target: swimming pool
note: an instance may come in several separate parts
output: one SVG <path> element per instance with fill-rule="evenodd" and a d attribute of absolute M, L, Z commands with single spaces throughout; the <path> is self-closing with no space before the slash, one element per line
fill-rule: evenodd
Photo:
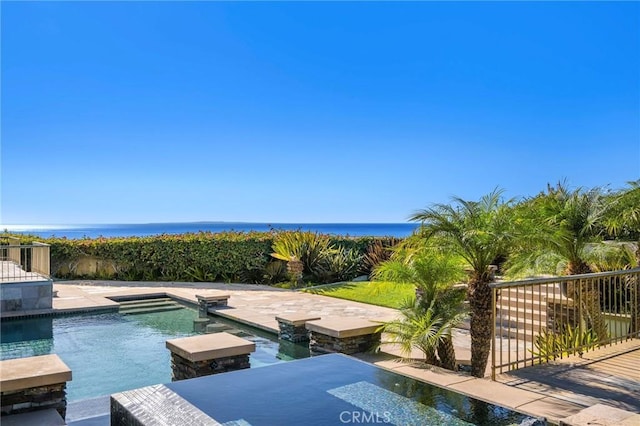
<path fill-rule="evenodd" d="M 534 418 L 401 375 L 341 354 L 329 354 L 256 369 L 248 369 L 159 385 L 113 395 L 112 407 L 119 413 L 127 412 L 144 419 L 146 412 L 153 412 L 155 421 L 172 418 L 179 425 L 182 419 L 203 414 L 225 426 L 299 426 L 319 426 L 353 424 L 383 424 L 403 426 L 533 425 L 538 424 Z M 158 401 L 164 401 L 156 395 L 160 395 L 177 403 L 157 411 Z M 127 416 L 116 415 L 114 425 L 126 424 Z M 134 396 L 136 404 L 131 403 Z"/>
<path fill-rule="evenodd" d="M 171 382 L 170 352 L 165 347 L 166 340 L 193 335 L 193 320 L 198 316 L 197 311 L 185 307 L 165 312 L 141 313 L 133 315 L 123 315 L 118 313 L 87 314 L 68 316 L 35 318 L 1 321 L 0 359 L 7 359 L 56 353 L 70 368 L 74 377 L 67 385 L 67 399 L 71 402 L 160 383 Z M 300 345 L 280 345 L 276 336 L 236 324 L 230 324 L 233 328 L 240 331 L 240 336 L 256 343 L 256 351 L 250 356 L 251 368 L 279 363 L 286 360 L 308 356 Z"/>

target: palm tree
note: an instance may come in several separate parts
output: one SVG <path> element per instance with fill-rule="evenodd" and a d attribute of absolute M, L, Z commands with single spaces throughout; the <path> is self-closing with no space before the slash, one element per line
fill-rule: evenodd
<path fill-rule="evenodd" d="M 497 258 L 505 254 L 512 240 L 511 201 L 502 201 L 502 190 L 497 189 L 483 197 L 478 201 L 469 201 L 456 197 L 452 199 L 452 205 L 436 204 L 427 209 L 416 212 L 409 220 L 422 222 L 421 235 L 427 239 L 438 238 L 440 246 L 447 252 L 462 258 L 470 269 L 467 296 L 471 310 L 470 325 L 472 374 L 477 377 L 484 377 L 491 344 L 492 317 L 491 300 L 492 292 L 489 284 L 495 279 L 490 267 Z"/>
<path fill-rule="evenodd" d="M 410 352 L 412 346 L 424 352 L 426 362 L 434 364 L 438 361 L 435 356 L 436 350 L 439 363 L 445 369 L 456 370 L 457 364 L 452 338 L 452 329 L 460 323 L 466 315 L 464 308 L 464 290 L 452 287 L 453 283 L 462 278 L 464 274 L 459 262 L 451 257 L 446 257 L 433 250 L 429 251 L 410 249 L 408 252 L 402 247 L 395 251 L 391 260 L 381 263 L 374 271 L 374 278 L 389 281 L 412 283 L 416 285 L 417 297 L 406 302 L 401 309 L 402 319 L 387 324 L 384 329 L 400 345 L 404 352 Z"/>
<path fill-rule="evenodd" d="M 617 250 L 613 246 L 607 247 L 603 246 L 599 236 L 607 206 L 600 188 L 585 190 L 581 188 L 570 191 L 564 183 L 559 183 L 554 187 L 549 185 L 547 191 L 521 204 L 517 210 L 521 228 L 520 249 L 511 256 L 509 270 L 513 275 L 526 270 L 532 271 L 532 266 L 538 266 L 537 272 L 551 272 L 563 275 L 572 275 L 585 274 L 594 272 L 589 261 L 590 254 L 605 250 Z M 608 332 L 600 306 L 600 292 L 592 281 L 577 283 L 571 280 L 566 286 L 567 296 L 575 300 L 581 300 L 583 316 L 588 328 L 592 328 L 601 342 L 607 338 Z M 600 245 L 596 251 L 593 245 Z"/>
<path fill-rule="evenodd" d="M 630 262 L 624 266 L 640 266 L 640 179 L 628 182 L 629 187 L 623 190 L 612 199 L 611 203 L 611 207 L 607 213 L 605 220 L 605 225 L 608 231 L 617 237 L 621 235 L 634 236 L 637 238 L 635 250 L 635 265 Z M 631 322 L 630 329 L 631 333 L 636 333 L 640 332 L 640 282 L 636 280 L 628 285 L 632 288 L 631 293 L 635 299 L 631 305 Z"/>
<path fill-rule="evenodd" d="M 462 314 L 452 318 L 446 318 L 446 314 L 440 311 L 437 305 L 441 303 L 441 300 L 432 300 L 430 304 L 426 305 L 423 300 L 413 298 L 404 302 L 400 309 L 401 318 L 382 324 L 381 331 L 391 336 L 391 340 L 383 342 L 398 344 L 403 354 L 409 358 L 413 349 L 419 349 L 424 355 L 424 361 L 428 364 L 437 365 L 450 370 L 456 370 L 457 365 L 452 338 L 452 329 L 464 319 Z"/>
<path fill-rule="evenodd" d="M 617 236 L 626 234 L 633 235 L 638 239 L 635 254 L 637 259 L 637 263 L 640 264 L 640 179 L 628 182 L 629 187 L 616 194 L 613 198 L 605 219 L 605 225 L 608 231 Z"/>

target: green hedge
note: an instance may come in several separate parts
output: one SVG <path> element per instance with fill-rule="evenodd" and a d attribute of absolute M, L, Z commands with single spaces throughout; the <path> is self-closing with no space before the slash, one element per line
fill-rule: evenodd
<path fill-rule="evenodd" d="M 267 232 L 231 232 L 215 233 L 205 232 L 176 235 L 163 235 L 146 237 L 104 238 L 89 239 L 41 238 L 27 235 L 11 234 L 25 244 L 36 240 L 51 245 L 51 273 L 55 278 L 76 279 L 101 279 L 163 281 L 210 281 L 257 283 L 266 282 L 265 269 L 273 261 L 271 247 L 277 231 Z M 375 240 L 391 240 L 386 237 L 352 237 L 330 236 L 333 244 L 364 253 Z"/>

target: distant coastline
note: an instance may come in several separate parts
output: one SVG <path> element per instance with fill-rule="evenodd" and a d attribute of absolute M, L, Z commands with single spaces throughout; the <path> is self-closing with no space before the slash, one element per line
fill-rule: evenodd
<path fill-rule="evenodd" d="M 254 231 L 267 232 L 273 230 L 297 230 L 317 232 L 327 234 L 350 236 L 382 236 L 407 237 L 420 225 L 416 223 L 262 223 L 240 222 L 179 222 L 177 223 L 121 224 L 98 224 L 40 225 L 0 225 L 1 231 L 34 235 L 42 238 L 55 237 L 64 237 L 72 239 L 107 237 L 117 237 L 148 236 L 166 234 L 178 234 L 202 232 L 213 232 L 240 231 L 245 232 Z"/>

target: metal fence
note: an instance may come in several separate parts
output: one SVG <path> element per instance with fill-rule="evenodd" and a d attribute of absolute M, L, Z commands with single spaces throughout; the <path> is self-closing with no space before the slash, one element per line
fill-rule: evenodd
<path fill-rule="evenodd" d="M 27 245 L 21 245 L 18 239 L 8 238 L 0 243 L 0 282 L 14 282 L 44 280 L 49 279 L 50 275 L 50 246 L 46 244 L 37 242 Z"/>
<path fill-rule="evenodd" d="M 575 355 L 580 356 L 585 352 L 603 346 L 640 336 L 640 268 L 627 270 L 499 283 L 492 283 L 492 306 L 494 322 L 492 333 L 493 340 L 491 358 L 493 379 L 500 373 Z"/>

